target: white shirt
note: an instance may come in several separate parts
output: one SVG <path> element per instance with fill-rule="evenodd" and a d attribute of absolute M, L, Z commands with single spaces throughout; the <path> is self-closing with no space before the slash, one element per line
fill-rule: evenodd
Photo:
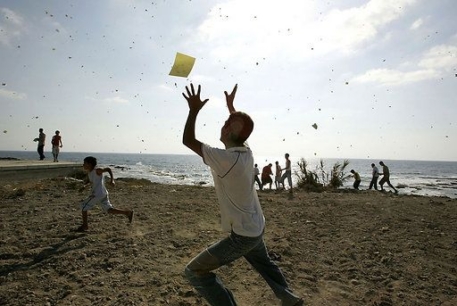
<path fill-rule="evenodd" d="M 91 194 L 96 197 L 98 198 L 102 198 L 108 195 L 108 192 L 104 184 L 103 174 L 101 175 L 97 175 L 96 170 L 97 169 L 93 169 L 92 171 L 88 173 L 88 178 L 92 185 Z"/>
<path fill-rule="evenodd" d="M 373 177 L 379 177 L 379 171 L 377 167 L 375 166 L 373 166 L 372 173 Z"/>
<path fill-rule="evenodd" d="M 259 169 L 256 167 L 254 169 L 254 175 L 259 175 L 260 173 Z"/>
<path fill-rule="evenodd" d="M 221 226 L 224 231 L 232 231 L 241 236 L 256 237 L 262 234 L 265 226 L 265 220 L 254 185 L 254 179 L 252 172 L 254 161 L 252 153 L 250 149 L 245 147 L 236 147 L 225 150 L 211 147 L 202 143 L 203 160 L 211 169 L 214 181 L 215 188 L 219 203 L 221 214 Z"/>

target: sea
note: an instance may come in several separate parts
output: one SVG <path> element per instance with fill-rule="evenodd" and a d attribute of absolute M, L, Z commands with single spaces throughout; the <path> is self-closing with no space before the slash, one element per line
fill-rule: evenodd
<path fill-rule="evenodd" d="M 82 162 L 85 157 L 90 155 L 96 157 L 100 166 L 108 166 L 112 168 L 116 178 L 129 178 L 146 179 L 152 182 L 166 184 L 214 186 L 209 168 L 205 165 L 200 157 L 196 155 L 156 154 L 102 153 L 72 152 L 61 152 L 59 159 L 63 161 Z M 457 198 L 457 162 L 443 161 L 384 160 L 383 160 L 390 170 L 390 182 L 398 189 L 400 194 L 431 196 L 439 196 L 453 198 Z M 361 175 L 362 182 L 359 189 L 367 189 L 371 178 L 371 163 L 375 163 L 382 173 L 382 169 L 379 165 L 379 160 L 363 159 L 347 159 L 349 163 L 344 172 L 348 174 L 352 168 Z M 37 153 L 30 151 L 0 151 L 0 158 L 37 159 Z M 279 161 L 281 166 L 285 166 L 284 156 L 255 156 L 255 161 L 261 170 L 265 165 Z M 344 159 L 322 159 L 325 171 L 329 173 L 335 163 L 343 163 Z M 321 159 L 306 159 L 308 165 L 307 170 L 315 170 Z M 292 157 L 292 170 L 294 174 L 299 171 L 298 161 L 302 158 L 298 157 L 295 161 Z M 349 178 L 341 188 L 352 188 L 353 178 Z M 293 183 L 297 184 L 298 176 L 293 174 Z M 384 185 L 385 190 L 390 191 L 389 187 Z M 50 151 L 47 157 L 52 159 Z"/>

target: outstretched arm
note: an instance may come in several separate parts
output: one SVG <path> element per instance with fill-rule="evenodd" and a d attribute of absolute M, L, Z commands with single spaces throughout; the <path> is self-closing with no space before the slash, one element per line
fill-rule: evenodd
<path fill-rule="evenodd" d="M 206 99 L 202 101 L 200 97 L 201 87 L 199 84 L 197 92 L 196 94 L 193 84 L 191 82 L 190 89 L 186 86 L 186 90 L 187 94 L 183 93 L 183 97 L 187 100 L 189 107 L 189 111 L 188 115 L 184 129 L 183 136 L 183 144 L 203 158 L 203 154 L 201 148 L 202 143 L 196 139 L 195 134 L 195 125 L 197 116 L 199 112 L 209 99 Z"/>
<path fill-rule="evenodd" d="M 237 90 L 237 83 L 234 87 L 234 88 L 231 93 L 232 94 L 228 94 L 227 91 L 224 91 L 224 92 L 226 99 L 227 106 L 230 114 L 236 111 L 233 104 L 234 100 Z"/>
<path fill-rule="evenodd" d="M 112 168 L 107 167 L 105 168 L 97 168 L 96 171 L 97 175 L 102 175 L 104 173 L 108 173 L 110 176 L 110 184 L 113 185 L 115 184 L 114 179 L 113 173 L 111 169 Z"/>

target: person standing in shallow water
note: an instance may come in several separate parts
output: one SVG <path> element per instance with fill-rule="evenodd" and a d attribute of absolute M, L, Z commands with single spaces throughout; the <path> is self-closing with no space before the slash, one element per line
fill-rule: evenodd
<path fill-rule="evenodd" d="M 221 222 L 223 230 L 229 233 L 227 237 L 208 247 L 188 263 L 185 269 L 185 276 L 193 286 L 211 306 L 232 306 L 237 304 L 231 291 L 227 288 L 213 271 L 242 257 L 246 258 L 256 271 L 263 277 L 283 306 L 298 306 L 303 305 L 303 300 L 294 294 L 289 287 L 284 276 L 279 268 L 271 259 L 268 254 L 263 237 L 265 228 L 265 220 L 255 188 L 252 173 L 254 162 L 253 153 L 245 143 L 253 130 L 254 124 L 250 116 L 245 113 L 236 111 L 233 102 L 237 89 L 236 84 L 231 94 L 225 93 L 227 105 L 230 114 L 220 131 L 220 139 L 226 149 L 218 149 L 202 143 L 195 137 L 195 125 L 198 114 L 208 99 L 202 101 L 200 97 L 201 87 L 196 90 L 192 83 L 183 95 L 189 105 L 189 113 L 185 124 L 182 143 L 203 158 L 203 162 L 210 167 L 220 208 Z"/>
<path fill-rule="evenodd" d="M 382 162 L 384 161 L 380 161 L 379 163 L 382 167 L 383 171 L 384 172 L 379 174 L 383 176 L 379 182 L 381 191 L 384 191 L 383 187 L 384 183 L 387 183 L 389 187 L 390 187 L 395 191 L 393 192 L 398 193 L 398 191 L 390 182 L 390 173 L 389 168 Z"/>

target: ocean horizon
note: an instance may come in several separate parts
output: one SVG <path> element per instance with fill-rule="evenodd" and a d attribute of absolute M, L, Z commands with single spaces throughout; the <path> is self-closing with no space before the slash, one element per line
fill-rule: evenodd
<path fill-rule="evenodd" d="M 100 166 L 108 166 L 113 167 L 115 178 L 131 178 L 146 179 L 152 182 L 167 184 L 190 185 L 213 186 L 213 182 L 209 168 L 205 165 L 200 157 L 194 154 L 107 153 L 95 152 L 62 152 L 58 159 L 63 161 L 82 162 L 85 157 L 91 155 L 96 157 Z M 383 159 L 392 174 L 390 178 L 392 185 L 399 189 L 400 194 L 405 194 L 429 196 L 444 196 L 457 199 L 457 162 L 447 161 L 399 160 Z M 331 168 L 336 162 L 341 163 L 345 160 L 349 160 L 349 164 L 345 171 L 347 175 L 352 168 L 359 173 L 362 181 L 360 189 L 367 189 L 371 178 L 371 163 L 375 163 L 380 168 L 378 159 L 312 158 L 306 160 L 308 164 L 308 170 L 315 170 L 322 159 L 325 171 L 329 173 Z M 33 151 L 0 151 L 0 158 L 38 159 L 37 153 Z M 266 165 L 278 161 L 283 168 L 285 164 L 283 156 L 253 156 L 260 170 Z M 294 173 L 299 171 L 298 163 L 302 157 L 292 158 L 292 169 Z M 342 188 L 352 188 L 353 179 L 349 178 Z M 52 152 L 44 152 L 48 159 L 52 160 Z M 293 174 L 293 184 L 297 183 L 297 176 Z M 384 186 L 386 190 L 390 190 L 389 186 Z"/>

